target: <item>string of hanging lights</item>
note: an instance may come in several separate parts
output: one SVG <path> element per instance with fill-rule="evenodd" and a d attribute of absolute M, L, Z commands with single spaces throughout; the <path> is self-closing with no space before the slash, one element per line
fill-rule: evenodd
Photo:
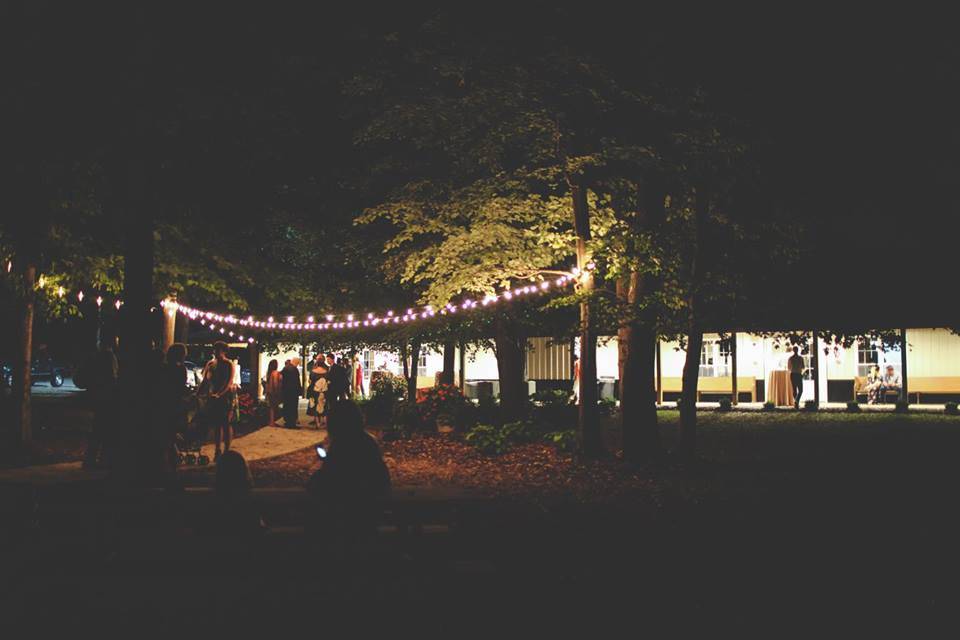
<path fill-rule="evenodd" d="M 178 313 L 213 330 L 219 328 L 223 332 L 224 326 L 245 328 L 248 332 L 252 330 L 314 332 L 348 329 L 371 328 L 388 325 L 414 322 L 441 315 L 450 315 L 488 307 L 496 303 L 548 292 L 554 289 L 564 287 L 576 282 L 579 271 L 575 268 L 571 274 L 533 284 L 507 289 L 487 295 L 479 299 L 467 298 L 457 304 L 449 303 L 438 309 L 430 305 L 409 308 L 401 313 L 392 310 L 361 313 L 310 315 L 301 320 L 293 316 L 268 316 L 264 319 L 252 315 L 240 316 L 195 308 L 170 300 L 160 302 L 168 313 Z"/>
<path fill-rule="evenodd" d="M 571 272 L 535 283 L 506 289 L 486 295 L 478 299 L 468 298 L 456 303 L 449 303 L 438 309 L 430 305 L 409 308 L 400 313 L 393 310 L 379 311 L 369 311 L 359 314 L 351 313 L 310 315 L 301 320 L 292 315 L 282 316 L 268 316 L 264 319 L 249 315 L 244 317 L 191 307 L 173 300 L 164 300 L 159 303 L 169 317 L 179 313 L 190 320 L 197 321 L 208 330 L 252 344 L 256 342 L 253 337 L 243 335 L 243 332 L 264 331 L 318 332 L 345 329 L 371 328 L 395 324 L 409 323 L 434 317 L 456 314 L 489 307 L 497 303 L 549 292 L 576 283 L 582 273 L 575 267 Z M 124 302 L 118 297 L 109 301 L 99 292 L 94 300 L 99 311 L 105 303 L 114 306 L 118 312 Z M 53 292 L 60 299 L 66 299 L 68 292 L 62 285 L 58 285 Z M 81 305 L 88 296 L 82 289 L 73 295 Z M 39 289 L 44 289 L 46 285 L 44 277 L 40 276 L 37 283 Z"/>

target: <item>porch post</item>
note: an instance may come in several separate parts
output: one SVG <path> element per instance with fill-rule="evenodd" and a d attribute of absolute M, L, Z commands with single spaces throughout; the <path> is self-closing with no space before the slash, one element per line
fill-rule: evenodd
<path fill-rule="evenodd" d="M 732 395 L 731 402 L 734 406 L 738 404 L 738 379 L 737 356 L 737 333 L 732 331 L 731 338 L 731 362 L 732 384 Z"/>
<path fill-rule="evenodd" d="M 661 353 L 661 342 L 659 334 L 656 339 L 655 364 L 656 362 L 656 392 L 657 404 L 663 404 L 662 376 Z"/>
<path fill-rule="evenodd" d="M 161 346 L 163 352 L 166 353 L 167 349 L 174 343 L 177 317 L 177 297 L 176 293 L 172 293 L 166 298 L 163 310 L 163 322 Z"/>
<path fill-rule="evenodd" d="M 459 387 L 462 395 L 465 390 L 465 342 L 460 340 L 459 346 L 459 364 L 458 368 L 459 382 Z"/>
<path fill-rule="evenodd" d="M 249 359 L 249 363 L 251 374 L 251 391 L 255 399 L 259 399 L 261 395 L 260 362 L 260 352 L 259 347 L 256 343 L 248 345 Z"/>
<path fill-rule="evenodd" d="M 907 350 L 908 346 L 907 341 L 907 328 L 901 328 L 900 331 L 901 346 L 900 344 L 901 358 L 901 380 L 902 384 L 901 391 L 901 400 L 909 403 L 908 381 L 907 362 Z"/>
<path fill-rule="evenodd" d="M 819 363 L 819 347 L 818 330 L 813 330 L 813 347 L 812 360 L 811 362 L 813 371 L 814 391 L 814 402 L 819 409 L 820 404 L 820 386 Z"/>
<path fill-rule="evenodd" d="M 307 360 L 306 356 L 307 352 L 305 343 L 301 343 L 301 382 L 303 390 L 303 398 L 307 397 L 308 388 L 307 383 Z"/>

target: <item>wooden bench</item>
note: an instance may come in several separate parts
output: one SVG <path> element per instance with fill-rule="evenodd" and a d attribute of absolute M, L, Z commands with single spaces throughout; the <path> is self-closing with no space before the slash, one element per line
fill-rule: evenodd
<path fill-rule="evenodd" d="M 702 394 L 732 394 L 732 376 L 723 377 L 699 377 L 698 384 L 697 402 L 699 402 Z M 738 394 L 743 393 L 749 393 L 751 402 L 755 402 L 756 386 L 755 378 L 751 376 L 737 376 L 737 383 Z M 662 388 L 659 393 L 682 393 L 682 377 L 662 377 L 661 382 Z"/>
<path fill-rule="evenodd" d="M 907 381 L 908 396 L 916 395 L 916 403 L 920 405 L 923 394 L 931 395 L 960 394 L 960 376 L 920 376 L 916 377 L 910 376 Z M 866 400 L 866 392 L 862 390 L 866 385 L 866 377 L 858 376 L 854 378 L 854 388 L 853 399 L 857 402 L 862 395 Z M 888 389 L 885 393 L 883 400 L 887 402 L 891 396 L 895 402 L 899 397 L 899 392 Z"/>

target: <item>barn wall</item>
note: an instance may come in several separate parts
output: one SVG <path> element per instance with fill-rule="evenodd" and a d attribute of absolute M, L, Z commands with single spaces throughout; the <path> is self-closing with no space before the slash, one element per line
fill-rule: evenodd
<path fill-rule="evenodd" d="M 908 377 L 941 376 L 960 376 L 960 337 L 946 329 L 907 329 L 908 352 L 907 353 Z"/>

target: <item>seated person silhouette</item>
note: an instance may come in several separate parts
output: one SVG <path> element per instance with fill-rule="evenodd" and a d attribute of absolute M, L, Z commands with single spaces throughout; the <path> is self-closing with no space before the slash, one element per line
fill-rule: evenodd
<path fill-rule="evenodd" d="M 363 417 L 357 405 L 348 400 L 332 401 L 328 407 L 328 421 L 329 449 L 318 470 L 309 479 L 307 489 L 313 504 L 309 527 L 313 533 L 329 541 L 348 544 L 370 538 L 375 534 L 377 522 L 390 486 L 389 474 L 377 441 L 363 429 Z"/>
<path fill-rule="evenodd" d="M 246 537 L 262 533 L 266 527 L 251 495 L 252 481 L 246 461 L 241 454 L 233 450 L 226 450 L 216 463 L 215 500 L 213 506 L 205 515 L 199 528 L 201 532 L 223 539 Z"/>

